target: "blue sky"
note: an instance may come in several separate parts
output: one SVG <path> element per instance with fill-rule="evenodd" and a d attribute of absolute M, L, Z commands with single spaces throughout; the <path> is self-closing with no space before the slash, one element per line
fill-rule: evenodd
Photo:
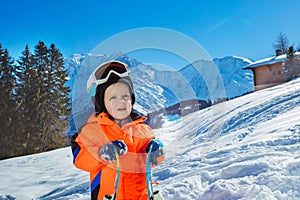
<path fill-rule="evenodd" d="M 75 53 L 87 53 L 92 51 L 99 43 L 116 34 L 132 29 L 146 27 L 158 27 L 170 29 L 184 34 L 198 42 L 208 53 L 213 58 L 220 58 L 230 55 L 235 55 L 255 60 L 274 55 L 274 50 L 272 46 L 280 32 L 286 35 L 296 48 L 300 48 L 300 28 L 299 24 L 300 14 L 300 0 L 283 1 L 275 0 L 197 0 L 174 1 L 168 0 L 163 1 L 153 0 L 149 1 L 133 0 L 124 1 L 118 0 L 111 1 L 93 0 L 12 0 L 6 1 L 2 0 L 0 8 L 1 17 L 0 36 L 0 42 L 4 48 L 7 48 L 12 56 L 17 60 L 27 43 L 32 50 L 39 40 L 43 41 L 48 45 L 55 43 L 65 57 Z"/>

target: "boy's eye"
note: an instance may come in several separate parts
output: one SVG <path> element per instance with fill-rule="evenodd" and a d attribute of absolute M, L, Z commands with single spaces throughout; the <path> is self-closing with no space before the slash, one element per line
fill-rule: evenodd
<path fill-rule="evenodd" d="M 115 100 L 116 98 L 116 96 L 112 96 L 111 98 L 110 96 L 110 100 Z"/>
<path fill-rule="evenodd" d="M 130 100 L 130 96 L 128 95 L 124 95 L 123 98 L 123 100 L 127 100 L 126 101 Z"/>

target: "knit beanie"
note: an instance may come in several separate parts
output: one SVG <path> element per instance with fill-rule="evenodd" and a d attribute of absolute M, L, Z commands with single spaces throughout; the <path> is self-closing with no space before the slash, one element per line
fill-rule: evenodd
<path fill-rule="evenodd" d="M 103 112 L 108 113 L 104 103 L 104 95 L 107 88 L 111 85 L 117 83 L 124 83 L 128 85 L 130 93 L 131 93 L 132 105 L 133 106 L 135 102 L 135 97 L 133 88 L 133 84 L 129 76 L 124 77 L 120 78 L 120 77 L 114 74 L 111 74 L 109 78 L 105 83 L 101 84 L 98 85 L 96 89 L 95 100 L 95 111 L 97 115 Z"/>

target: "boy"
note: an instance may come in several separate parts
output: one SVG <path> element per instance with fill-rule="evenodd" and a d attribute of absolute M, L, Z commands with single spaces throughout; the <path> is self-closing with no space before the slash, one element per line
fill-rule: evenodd
<path fill-rule="evenodd" d="M 84 125 L 78 133 L 73 136 L 72 147 L 74 158 L 74 165 L 78 168 L 90 172 L 91 198 L 97 200 L 107 199 L 128 200 L 144 200 L 148 199 L 148 194 L 146 182 L 146 166 L 145 166 L 147 154 L 149 152 L 152 166 L 156 165 L 164 159 L 164 151 L 162 142 L 155 139 L 152 129 L 147 125 L 143 123 L 146 119 L 145 117 L 140 115 L 132 109 L 135 99 L 132 81 L 129 76 L 130 72 L 128 66 L 124 63 L 114 60 L 102 64 L 93 72 L 88 81 L 87 87 L 95 105 L 95 112 L 89 119 L 86 125 Z"/>

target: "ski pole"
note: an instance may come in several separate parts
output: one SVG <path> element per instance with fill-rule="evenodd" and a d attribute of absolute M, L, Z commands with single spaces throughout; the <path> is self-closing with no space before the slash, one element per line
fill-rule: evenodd
<path fill-rule="evenodd" d="M 154 199 L 153 194 L 152 178 L 151 169 L 150 156 L 151 158 L 152 145 L 151 145 L 147 154 L 146 163 L 146 179 L 148 194 L 148 198 L 149 200 L 153 200 Z"/>
<path fill-rule="evenodd" d="M 115 184 L 115 192 L 113 200 L 116 200 L 116 197 L 118 193 L 118 189 L 120 180 L 120 170 L 121 172 L 120 167 L 120 163 L 119 156 L 116 150 L 115 151 L 116 160 L 117 168 L 117 172 Z"/>

